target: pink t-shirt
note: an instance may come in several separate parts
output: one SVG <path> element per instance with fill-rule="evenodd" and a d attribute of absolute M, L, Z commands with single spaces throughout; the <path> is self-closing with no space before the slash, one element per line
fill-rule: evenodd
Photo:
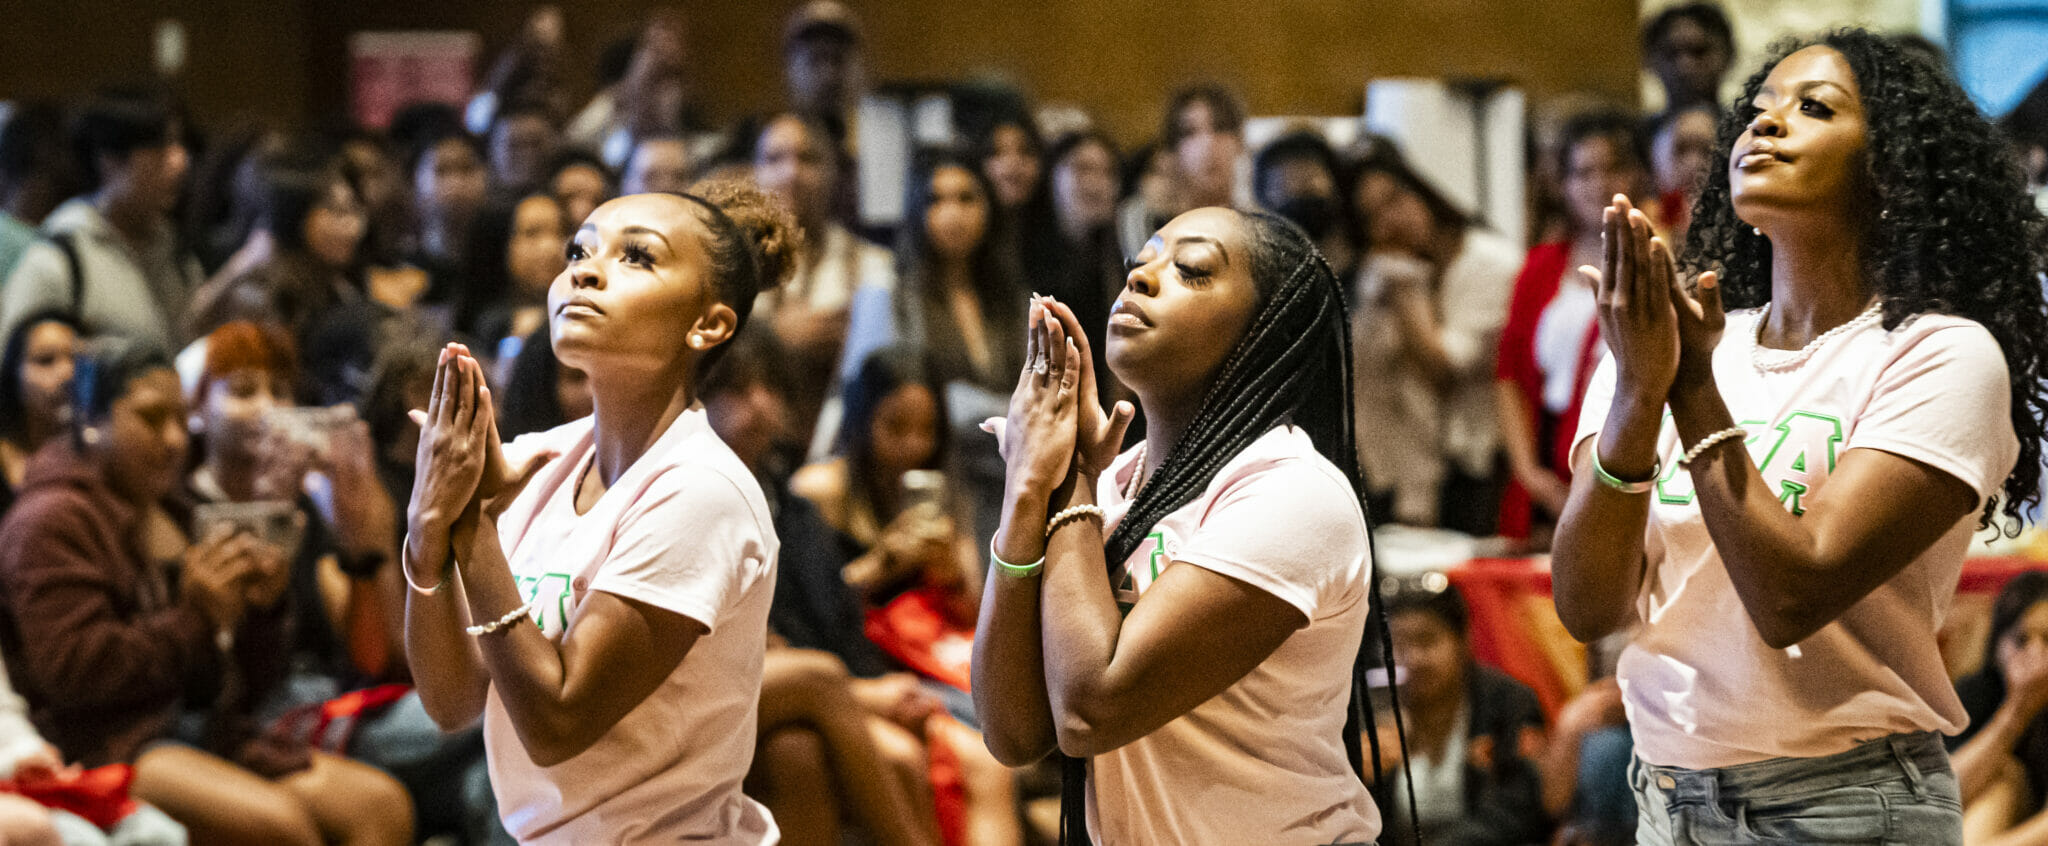
<path fill-rule="evenodd" d="M 573 632 L 582 601 L 593 591 L 603 591 L 687 616 L 708 628 L 665 681 L 588 750 L 553 767 L 537 767 L 527 755 L 494 686 L 483 718 L 490 777 L 507 830 L 523 843 L 626 843 L 683 841 L 728 844 L 776 843 L 780 836 L 766 809 L 740 792 L 752 758 L 767 618 L 775 577 L 777 543 L 765 498 L 753 476 L 712 430 L 702 409 L 687 410 L 582 516 L 575 513 L 575 490 L 594 456 L 591 417 L 508 444 L 508 454 L 549 448 L 560 452 L 521 493 L 499 522 L 500 537 L 523 595 L 539 599 L 531 615 L 546 635 L 557 642 Z"/>
<path fill-rule="evenodd" d="M 1225 466 L 1200 497 L 1161 520 L 1128 561 L 1112 575 L 1120 604 L 1135 604 L 1165 568 L 1185 564 L 1220 573 L 1266 591 L 1299 609 L 1311 621 L 1242 679 L 1209 700 L 1144 737 L 1090 760 L 1088 826 L 1096 844 L 1256 843 L 1280 846 L 1374 841 L 1381 827 L 1377 809 L 1347 760 L 1342 736 L 1351 690 L 1350 682 L 1368 608 L 1369 543 L 1363 513 L 1346 479 L 1297 427 L 1282 426 L 1261 437 Z M 1113 528 L 1131 505 L 1121 492 L 1133 468 L 1133 453 L 1125 453 L 1098 482 L 1098 500 Z"/>
<path fill-rule="evenodd" d="M 1976 509 L 1955 522 L 1928 550 L 1834 621 L 1794 646 L 1773 650 L 1763 642 L 1737 595 L 1704 523 L 1689 473 L 1674 464 L 1684 449 L 1667 413 L 1658 448 L 1664 469 L 1653 495 L 1644 544 L 1650 566 L 1636 608 L 1643 625 L 1620 658 L 1617 672 L 1639 757 L 1652 764 L 1700 769 L 1735 765 L 1778 757 L 1818 757 L 1845 751 L 1858 743 L 1900 732 L 1933 731 L 1954 734 L 1968 722 L 1938 651 L 1936 635 L 1953 597 L 1968 541 L 1980 518 Z M 1976 322 L 1948 315 L 1920 314 L 1889 333 L 1877 322 L 1837 337 L 1796 368 L 1762 373 L 1752 360 L 1753 331 L 1761 309 L 1732 312 L 1713 361 L 1716 381 L 1734 419 L 1748 430 L 1747 451 L 1789 511 L 1800 514 L 1827 495 L 1826 483 L 1842 452 L 1862 448 L 1882 450 L 1930 465 L 1970 485 L 1982 502 L 1998 490 L 2016 462 L 2018 443 L 2011 425 L 2007 364 L 1994 338 Z M 1611 358 L 1602 362 L 1589 387 L 1578 431 L 1580 447 L 1601 430 L 1613 398 L 1616 374 Z"/>

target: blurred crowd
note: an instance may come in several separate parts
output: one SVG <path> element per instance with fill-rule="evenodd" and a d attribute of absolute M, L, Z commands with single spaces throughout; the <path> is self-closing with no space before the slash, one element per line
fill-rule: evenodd
<path fill-rule="evenodd" d="M 1155 141 L 1129 149 L 1073 108 L 1045 121 L 1024 92 L 975 89 L 977 108 L 955 110 L 954 143 L 915 151 L 896 226 L 864 224 L 854 143 L 867 44 L 858 16 L 835 0 L 812 0 L 791 12 L 781 32 L 787 109 L 715 125 L 695 105 L 681 19 L 661 14 L 603 52 L 594 93 L 565 85 L 567 22 L 550 8 L 534 14 L 467 104 L 414 104 L 385 127 L 196 121 L 163 82 L 116 83 L 65 102 L 12 102 L 0 116 L 0 680 L 0 843 L 503 843 L 477 732 L 440 733 L 408 690 L 397 558 L 418 433 L 406 410 L 425 407 L 441 343 L 457 338 L 486 360 L 506 439 L 590 414 L 584 376 L 552 356 L 548 299 L 571 235 L 596 205 L 622 194 L 683 191 L 702 179 L 749 179 L 786 204 L 808 236 L 795 279 L 756 302 L 754 327 L 701 383 L 712 426 L 763 481 L 782 543 L 754 771 L 748 782 L 792 843 L 1042 843 L 1056 824 L 1056 772 L 1002 768 L 982 746 L 966 691 L 969 644 L 1004 476 L 981 420 L 1002 413 L 1022 362 L 1026 297 L 1041 292 L 1073 306 L 1100 357 L 1105 324 L 1131 258 L 1164 220 L 1201 205 L 1263 206 L 1304 227 L 1350 289 L 1359 456 L 1376 522 L 1437 527 L 1540 551 L 1568 490 L 1567 442 L 1601 346 L 1592 287 L 1569 267 L 1601 264 L 1601 210 L 1624 193 L 1682 243 L 1694 187 L 1733 133 L 1720 93 L 1736 48 L 1727 16 L 1709 2 L 1678 5 L 1645 21 L 1642 48 L 1667 105 L 1650 116 L 1622 105 L 1579 108 L 1532 131 L 1530 227 L 1504 232 L 1450 198 L 1399 145 L 1372 135 L 1338 146 L 1308 123 L 1248 149 L 1247 108 L 1225 81 L 1163 96 Z M 1372 790 L 1389 808 L 1391 843 L 1410 825 L 1440 844 L 1620 843 L 1632 837 L 1628 734 L 1611 680 L 1547 716 L 1522 684 L 1473 660 L 1457 591 L 1428 578 L 1386 584 L 1413 781 Z M 2029 578 L 2001 598 L 1986 667 L 1967 687 L 1983 726 L 1956 756 L 1967 794 L 2003 816 L 1993 832 L 2034 821 L 2048 783 L 2048 588 Z M 2038 186 L 2048 168 L 2048 130 L 2015 125 Z"/>

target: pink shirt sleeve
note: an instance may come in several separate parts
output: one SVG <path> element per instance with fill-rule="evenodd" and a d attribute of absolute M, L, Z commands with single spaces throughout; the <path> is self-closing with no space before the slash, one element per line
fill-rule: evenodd
<path fill-rule="evenodd" d="M 2018 442 L 2009 417 L 2011 397 L 2007 364 L 1995 339 L 1979 325 L 1944 326 L 1927 332 L 1893 356 L 1879 375 L 1870 400 L 1858 417 L 1844 449 L 1867 448 L 1878 449 L 1918 461 L 1950 474 L 1971 487 L 1982 500 L 1997 493 L 2018 459 Z"/>
<path fill-rule="evenodd" d="M 763 524 L 733 480 L 698 465 L 673 467 L 653 480 L 621 517 L 609 555 L 590 588 L 651 605 L 691 618 L 713 631 L 724 612 L 738 604 L 771 567 L 772 552 L 759 527 Z"/>
<path fill-rule="evenodd" d="M 1259 465 L 1230 480 L 1209 504 L 1197 530 L 1175 555 L 1176 560 L 1240 580 L 1282 599 L 1312 620 L 1342 609 L 1337 606 L 1356 597 L 1354 587 L 1362 585 L 1369 550 L 1362 510 L 1347 484 L 1325 465 L 1299 457 Z"/>

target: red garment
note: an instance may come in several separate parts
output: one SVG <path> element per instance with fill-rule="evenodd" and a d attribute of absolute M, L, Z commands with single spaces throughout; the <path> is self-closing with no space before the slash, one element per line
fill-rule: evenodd
<path fill-rule="evenodd" d="M 1600 347 L 1598 324 L 1593 322 L 1580 346 L 1577 383 L 1570 406 L 1560 415 L 1549 414 L 1542 399 L 1544 376 L 1536 357 L 1537 328 L 1544 312 L 1560 290 L 1571 252 L 1569 242 L 1550 242 L 1531 248 L 1513 289 L 1507 320 L 1500 337 L 1497 358 L 1497 379 L 1512 383 L 1531 414 L 1528 424 L 1540 439 L 1547 430 L 1551 435 L 1549 444 L 1538 443 L 1538 460 L 1568 482 L 1570 478 L 1570 452 L 1581 405 Z M 1527 538 L 1531 525 L 1533 504 L 1527 491 L 1511 477 L 1503 496 L 1498 531 L 1503 537 Z"/>
<path fill-rule="evenodd" d="M 85 819 L 102 830 L 111 829 L 123 819 L 141 808 L 140 804 L 130 797 L 129 791 L 133 778 L 133 770 L 128 764 L 115 764 L 84 771 L 78 775 L 48 780 L 24 782 L 17 779 L 0 780 L 0 792 L 20 795 L 48 808 L 67 811 Z"/>

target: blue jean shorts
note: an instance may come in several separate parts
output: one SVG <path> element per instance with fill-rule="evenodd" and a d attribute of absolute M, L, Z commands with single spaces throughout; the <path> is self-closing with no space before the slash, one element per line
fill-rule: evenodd
<path fill-rule="evenodd" d="M 1639 808 L 1637 842 L 1649 846 L 1750 846 L 1754 844 L 1872 844 L 1878 846 L 1958 846 L 1962 843 L 1960 789 L 1940 737 L 1932 733 L 1900 734 L 1867 742 L 1845 752 L 1818 758 L 1781 758 L 1716 769 L 1698 770 L 1650 765 L 1637 758 L 1631 762 L 1629 775 Z"/>

